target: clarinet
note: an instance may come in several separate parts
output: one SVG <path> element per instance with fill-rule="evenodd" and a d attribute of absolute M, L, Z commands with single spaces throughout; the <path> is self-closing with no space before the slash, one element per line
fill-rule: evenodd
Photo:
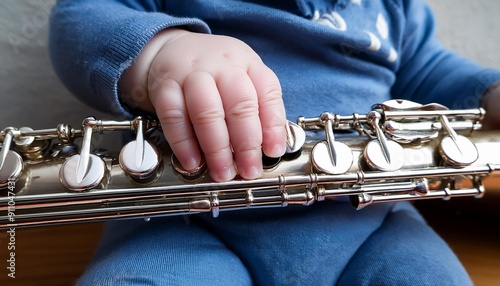
<path fill-rule="evenodd" d="M 405 100 L 391 100 L 374 106 L 367 114 L 338 115 L 326 112 L 316 117 L 299 117 L 296 123 L 287 122 L 287 153 L 281 158 L 263 157 L 264 171 L 262 177 L 254 180 L 235 179 L 227 182 L 214 182 L 204 164 L 193 170 L 184 170 L 164 140 L 158 120 L 142 117 L 121 121 L 100 120 L 90 117 L 83 120 L 81 128 L 76 129 L 64 124 L 52 129 L 35 130 L 9 127 L 0 132 L 1 149 L 0 154 L 0 229 L 139 218 L 148 219 L 161 216 L 211 213 L 215 218 L 223 211 L 299 205 L 307 206 L 325 200 L 347 200 L 358 210 L 369 205 L 386 202 L 467 196 L 480 197 L 486 192 L 482 181 L 486 176 L 500 176 L 500 132 L 481 131 L 481 121 L 486 113 L 482 108 L 452 110 L 436 103 L 424 105 Z M 135 138 L 116 152 L 98 149 L 92 150 L 92 134 L 110 134 L 110 132 L 131 132 Z"/>

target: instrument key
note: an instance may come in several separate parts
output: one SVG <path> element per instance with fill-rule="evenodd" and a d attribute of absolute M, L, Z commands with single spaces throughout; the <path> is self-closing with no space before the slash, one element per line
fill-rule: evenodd
<path fill-rule="evenodd" d="M 103 160 L 99 157 L 93 154 L 90 154 L 91 141 L 93 129 L 95 126 L 95 119 L 90 117 L 85 119 L 83 125 L 83 137 L 82 148 L 80 154 L 74 155 L 68 158 L 61 167 L 59 174 L 62 185 L 68 189 L 74 191 L 87 191 L 99 187 L 104 180 L 107 173 L 107 169 Z"/>
<path fill-rule="evenodd" d="M 375 131 L 377 138 L 369 142 L 368 143 L 365 148 L 363 154 L 368 165 L 373 169 L 383 171 L 395 171 L 401 169 L 405 162 L 404 149 L 397 143 L 386 138 L 379 125 L 381 114 L 375 111 L 370 111 L 367 116 L 371 125 Z"/>
<path fill-rule="evenodd" d="M 161 155 L 159 149 L 153 144 L 144 139 L 144 130 L 143 126 L 144 124 L 142 118 L 138 117 L 134 121 L 136 125 L 136 140 L 130 142 L 123 147 L 119 156 L 119 164 L 123 171 L 133 179 L 138 182 L 143 183 L 148 183 L 157 177 L 161 160 Z"/>
<path fill-rule="evenodd" d="M 335 116 L 330 113 L 323 113 L 320 118 L 325 129 L 326 141 L 320 141 L 313 147 L 312 154 L 312 164 L 319 171 L 330 174 L 342 174 L 348 171 L 352 165 L 354 157 L 350 148 L 345 144 L 341 142 L 335 141 L 333 129 L 335 118 Z"/>
<path fill-rule="evenodd" d="M 475 145 L 467 138 L 461 135 L 457 134 L 451 126 L 449 121 L 447 117 L 443 115 L 440 119 L 442 125 L 448 134 L 442 138 L 439 147 L 439 152 L 443 160 L 448 164 L 453 166 L 462 167 L 470 165 L 476 161 L 479 157 L 478 151 Z"/>
<path fill-rule="evenodd" d="M 9 187 L 9 183 L 15 182 L 20 176 L 22 172 L 23 166 L 23 161 L 20 155 L 10 149 L 11 144 L 13 140 L 13 136 L 12 134 L 13 128 L 7 128 L 4 132 L 4 139 L 1 151 L 0 152 L 0 189 L 3 189 Z"/>
<path fill-rule="evenodd" d="M 286 125 L 286 133 L 287 139 L 286 137 L 287 148 L 286 153 L 289 154 L 293 154 L 299 152 L 304 144 L 306 139 L 306 135 L 304 129 L 303 129 L 297 124 L 290 121 L 288 121 Z"/>

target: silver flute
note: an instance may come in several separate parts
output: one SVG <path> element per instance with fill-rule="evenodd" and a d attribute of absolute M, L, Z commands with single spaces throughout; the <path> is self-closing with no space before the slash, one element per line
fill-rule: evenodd
<path fill-rule="evenodd" d="M 438 104 L 420 104 L 404 100 L 391 100 L 375 106 L 366 114 L 339 115 L 326 112 L 317 117 L 299 117 L 296 123 L 287 123 L 287 152 L 282 158 L 269 158 L 263 155 L 264 172 L 261 178 L 253 180 L 236 179 L 226 182 L 214 182 L 204 164 L 193 170 L 184 170 L 170 150 L 161 133 L 161 128 L 156 120 L 140 117 L 126 121 L 108 121 L 86 118 L 78 130 L 63 124 L 53 129 L 36 130 L 9 127 L 0 132 L 0 229 L 136 218 L 148 219 L 159 216 L 178 215 L 210 212 L 216 218 L 221 211 L 293 205 L 308 205 L 328 199 L 347 199 L 357 210 L 374 203 L 397 201 L 468 196 L 481 197 L 485 190 L 482 181 L 486 176 L 500 176 L 500 132 L 480 131 L 485 112 L 482 108 L 453 110 Z M 118 152 L 92 149 L 92 134 L 129 131 L 135 137 Z"/>

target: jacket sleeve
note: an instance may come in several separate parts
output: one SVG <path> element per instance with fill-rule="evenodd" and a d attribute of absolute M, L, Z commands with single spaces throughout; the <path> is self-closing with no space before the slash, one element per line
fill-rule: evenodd
<path fill-rule="evenodd" d="M 452 109 L 473 108 L 478 107 L 483 95 L 490 86 L 500 80 L 500 71 L 482 68 L 474 63 L 463 58 L 458 55 L 443 48 L 435 38 L 435 26 L 432 13 L 429 8 L 420 0 L 405 0 L 401 12 L 406 15 L 406 22 L 404 26 L 400 50 L 400 63 L 397 73 L 397 80 L 392 89 L 392 97 L 405 98 L 421 103 L 437 102 L 445 105 Z"/>
<path fill-rule="evenodd" d="M 131 65 L 147 42 L 160 31 L 169 27 L 178 26 L 195 32 L 210 33 L 208 26 L 199 19 L 191 18 L 173 17 L 163 12 L 161 1 L 149 0 L 60 0 L 55 5 L 51 13 L 49 41 L 49 52 L 56 73 L 69 91 L 88 104 L 100 110 L 114 115 L 127 117 L 132 116 L 120 102 L 117 89 L 118 80 L 124 70 Z"/>

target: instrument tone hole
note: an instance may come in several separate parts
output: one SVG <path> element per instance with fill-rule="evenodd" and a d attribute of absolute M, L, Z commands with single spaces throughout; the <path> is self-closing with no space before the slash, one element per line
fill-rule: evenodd
<path fill-rule="evenodd" d="M 263 154 L 262 158 L 263 168 L 266 170 L 272 169 L 278 166 L 281 161 L 281 157 L 275 158 L 269 157 Z"/>
<path fill-rule="evenodd" d="M 282 158 L 282 159 L 286 161 L 290 161 L 296 159 L 301 156 L 302 151 L 300 148 L 298 151 L 290 153 L 285 153 Z"/>
<path fill-rule="evenodd" d="M 201 165 L 193 170 L 188 171 L 184 169 L 174 154 L 172 154 L 171 157 L 170 163 L 174 172 L 179 175 L 181 179 L 185 181 L 192 182 L 197 181 L 203 178 L 208 169 L 206 164 L 204 160 L 203 159 Z"/>
<path fill-rule="evenodd" d="M 367 161 L 364 155 L 362 153 L 359 157 L 358 166 L 359 169 L 365 171 L 369 171 L 373 170 L 367 163 Z"/>
<path fill-rule="evenodd" d="M 146 175 L 141 177 L 133 176 L 129 174 L 126 175 L 130 182 L 132 183 L 140 186 L 153 184 L 155 182 L 162 176 L 164 168 L 163 160 L 162 159 L 159 163 L 158 168 L 156 169 L 152 172 Z"/>

